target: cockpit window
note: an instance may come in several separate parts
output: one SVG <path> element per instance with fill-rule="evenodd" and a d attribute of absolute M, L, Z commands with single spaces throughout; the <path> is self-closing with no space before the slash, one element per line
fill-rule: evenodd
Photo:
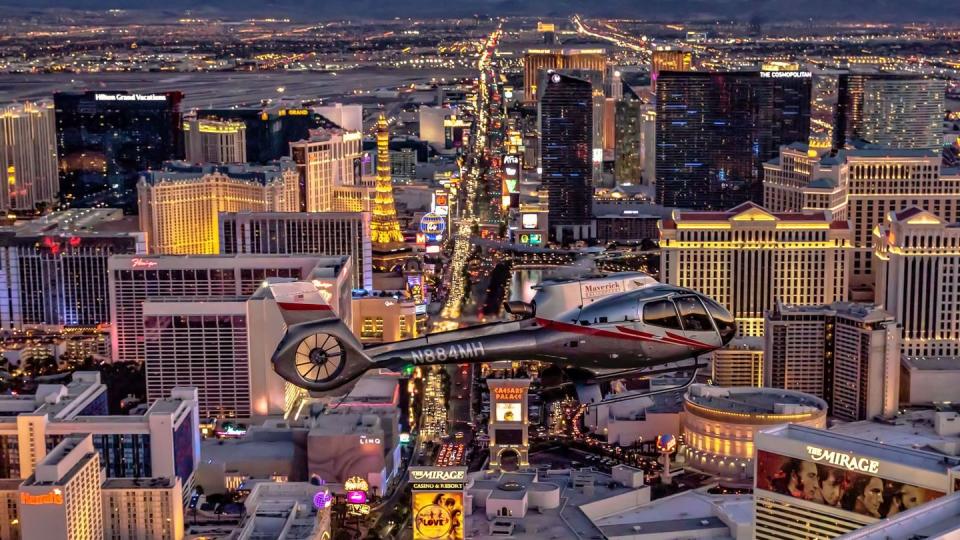
<path fill-rule="evenodd" d="M 714 329 L 710 316 L 706 309 L 697 297 L 693 296 L 684 296 L 675 299 L 676 306 L 679 311 L 684 330 L 701 332 L 706 331 L 713 331 Z"/>
<path fill-rule="evenodd" d="M 713 300 L 707 297 L 703 297 L 702 299 L 713 319 L 722 338 L 726 342 L 733 338 L 736 333 L 736 326 L 735 319 L 728 311 Z"/>
<path fill-rule="evenodd" d="M 664 328 L 680 330 L 681 328 L 680 322 L 675 308 L 673 302 L 666 300 L 661 300 L 648 303 L 643 306 L 643 323 Z"/>

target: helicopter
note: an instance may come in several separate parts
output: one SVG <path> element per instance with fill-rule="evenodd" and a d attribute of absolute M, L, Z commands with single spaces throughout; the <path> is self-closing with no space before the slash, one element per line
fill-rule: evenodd
<path fill-rule="evenodd" d="M 713 299 L 690 289 L 659 283 L 647 274 L 632 272 L 544 282 L 538 286 L 531 302 L 511 301 L 504 306 L 515 319 L 441 332 L 410 339 L 365 347 L 327 304 L 282 302 L 278 304 L 287 321 L 287 328 L 272 357 L 273 368 L 280 377 L 319 396 L 348 392 L 362 374 L 374 369 L 398 371 L 405 367 L 507 361 L 539 361 L 554 364 L 571 372 L 591 374 L 594 380 L 609 379 L 633 372 L 662 368 L 671 370 L 698 366 L 683 363 L 726 345 L 736 335 L 736 324 L 730 313 Z"/>

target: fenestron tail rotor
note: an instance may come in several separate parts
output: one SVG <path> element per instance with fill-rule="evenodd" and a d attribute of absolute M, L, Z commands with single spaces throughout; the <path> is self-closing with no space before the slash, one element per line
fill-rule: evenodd
<path fill-rule="evenodd" d="M 272 359 L 275 372 L 289 382 L 316 394 L 338 394 L 346 392 L 349 384 L 375 365 L 363 351 L 363 347 L 342 321 L 335 319 L 290 324 Z"/>
<path fill-rule="evenodd" d="M 339 340 L 333 335 L 322 333 L 316 333 L 302 340 L 296 351 L 296 371 L 303 380 L 310 384 L 325 383 L 335 379 L 343 370 L 345 363 L 344 351 Z"/>

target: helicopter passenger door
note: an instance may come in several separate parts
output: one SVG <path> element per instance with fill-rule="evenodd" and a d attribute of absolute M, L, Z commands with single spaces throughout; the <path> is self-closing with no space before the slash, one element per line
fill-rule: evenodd
<path fill-rule="evenodd" d="M 678 313 L 672 301 L 667 299 L 646 302 L 640 306 L 641 318 L 635 326 L 635 330 L 654 338 L 641 343 L 646 358 L 661 361 L 673 361 L 674 357 L 679 355 L 678 344 L 672 343 L 669 334 L 682 334 L 683 330 Z"/>
<path fill-rule="evenodd" d="M 705 353 L 707 348 L 711 349 L 719 344 L 719 336 L 712 319 L 704 305 L 698 297 L 692 296 L 681 296 L 674 299 L 683 327 L 683 334 L 686 339 L 691 341 L 691 352 L 695 354 Z M 698 343 L 703 344 L 703 347 L 695 345 Z"/>

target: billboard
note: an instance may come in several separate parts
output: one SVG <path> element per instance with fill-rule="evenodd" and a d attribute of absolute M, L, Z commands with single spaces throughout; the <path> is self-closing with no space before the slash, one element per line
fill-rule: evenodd
<path fill-rule="evenodd" d="M 757 451 L 756 488 L 873 518 L 886 518 L 942 496 L 943 492 L 884 478 L 880 475 L 880 463 L 872 459 L 815 447 L 807 447 L 810 460 L 785 456 L 761 450 Z"/>
<path fill-rule="evenodd" d="M 412 495 L 413 509 L 413 540 L 464 540 L 464 529 L 463 492 L 432 492 L 414 491 Z"/>
<path fill-rule="evenodd" d="M 512 403 L 496 403 L 495 418 L 497 422 L 518 422 L 522 420 L 522 404 L 518 402 Z"/>
<path fill-rule="evenodd" d="M 540 245 L 543 243 L 542 238 L 542 234 L 529 234 L 525 233 L 518 236 L 521 244 L 530 245 Z"/>
<path fill-rule="evenodd" d="M 528 230 L 533 229 L 537 229 L 538 225 L 538 214 L 534 213 L 526 213 L 521 215 L 521 225 L 523 229 Z"/>

